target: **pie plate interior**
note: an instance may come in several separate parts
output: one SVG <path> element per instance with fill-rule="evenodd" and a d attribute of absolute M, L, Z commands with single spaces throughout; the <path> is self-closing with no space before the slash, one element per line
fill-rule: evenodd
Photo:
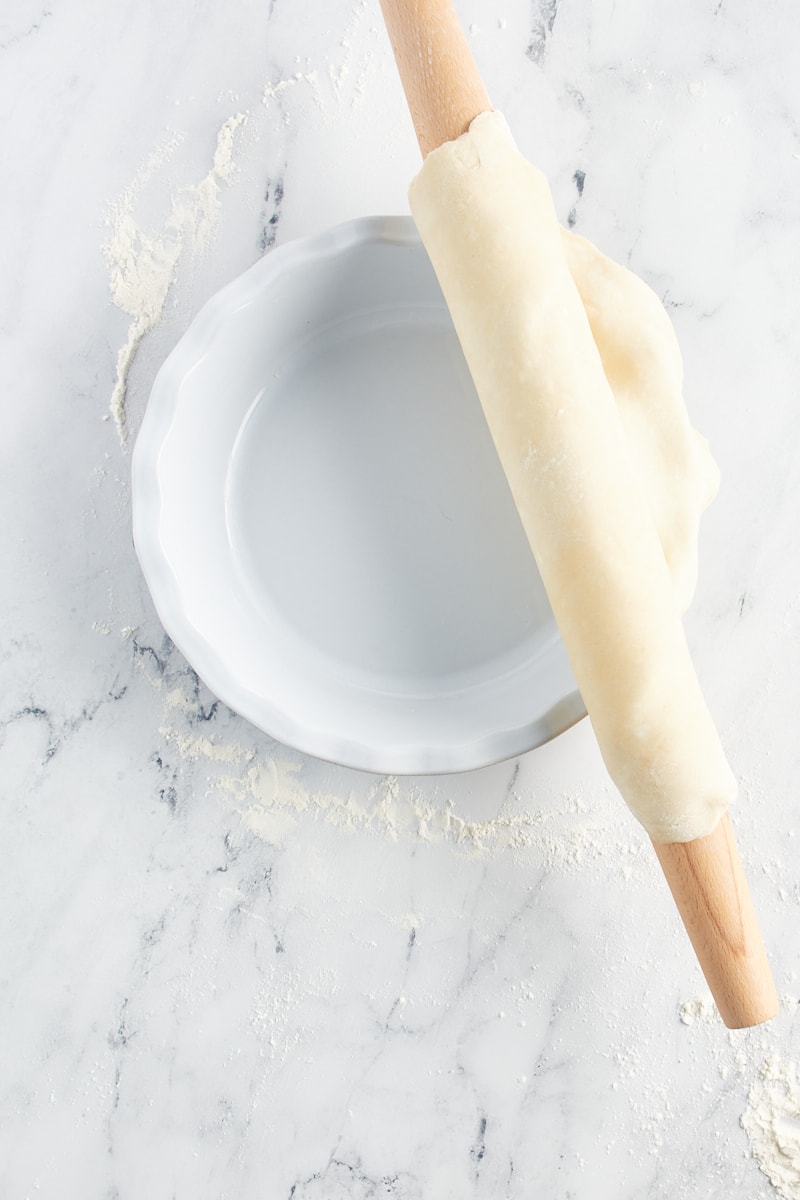
<path fill-rule="evenodd" d="M 211 690 L 229 706 L 276 739 L 320 758 L 380 773 L 458 772 L 517 755 L 549 740 L 584 715 L 584 708 L 438 284 L 410 217 L 360 219 L 275 250 L 208 302 L 164 365 L 155 382 L 133 456 L 133 522 L 136 549 L 159 616 L 172 639 Z"/>

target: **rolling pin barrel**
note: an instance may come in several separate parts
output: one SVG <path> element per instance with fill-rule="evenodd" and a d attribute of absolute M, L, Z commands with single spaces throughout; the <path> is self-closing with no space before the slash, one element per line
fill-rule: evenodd
<path fill-rule="evenodd" d="M 415 130 L 423 157 L 443 143 L 453 140 L 465 132 L 474 118 L 491 107 L 484 85 L 450 0 L 381 0 L 381 7 Z"/>
<path fill-rule="evenodd" d="M 723 1020 L 732 1029 L 759 1024 L 777 1015 L 778 1000 L 730 822 L 726 813 L 709 835 L 684 843 L 654 844 L 655 851 Z M 476 116 L 491 109 L 489 98 L 450 0 L 381 0 L 382 10 L 423 158 L 437 147 L 464 134 Z"/>
<path fill-rule="evenodd" d="M 779 1004 L 764 946 L 729 818 L 726 813 L 711 834 L 687 843 L 653 844 L 657 856 L 710 989 L 725 1024 L 730 1028 L 751 1027 L 772 1019 L 778 1012 Z"/>

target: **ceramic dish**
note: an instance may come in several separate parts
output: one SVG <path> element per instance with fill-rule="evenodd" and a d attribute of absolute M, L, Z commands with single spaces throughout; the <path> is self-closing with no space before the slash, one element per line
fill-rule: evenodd
<path fill-rule="evenodd" d="M 356 221 L 273 252 L 207 303 L 156 378 L 133 458 L 134 537 L 141 564 L 164 627 L 204 681 L 225 703 L 275 738 L 310 754 L 374 772 L 415 773 L 462 771 L 516 755 L 551 739 L 585 712 L 435 277 L 409 217 Z"/>

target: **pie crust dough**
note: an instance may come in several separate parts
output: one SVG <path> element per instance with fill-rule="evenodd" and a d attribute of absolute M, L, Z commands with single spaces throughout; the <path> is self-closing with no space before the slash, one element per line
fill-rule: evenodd
<path fill-rule="evenodd" d="M 680 619 L 696 584 L 698 518 L 718 487 L 717 471 L 703 439 L 691 429 L 681 395 L 682 367 L 673 330 L 658 299 L 643 282 L 599 253 L 590 243 L 559 228 L 546 179 L 517 150 L 502 115 L 481 114 L 463 136 L 432 151 L 409 189 L 412 213 L 439 280 L 608 770 L 631 810 L 656 842 L 687 841 L 711 833 L 737 789 L 697 679 Z"/>

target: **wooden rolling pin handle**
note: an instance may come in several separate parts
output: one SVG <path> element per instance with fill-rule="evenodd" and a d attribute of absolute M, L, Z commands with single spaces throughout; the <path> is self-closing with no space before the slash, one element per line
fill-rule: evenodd
<path fill-rule="evenodd" d="M 777 997 L 730 824 L 727 814 L 711 835 L 688 843 L 655 845 L 655 850 L 702 968 L 725 1023 L 733 1029 L 754 1025 L 770 1019 L 779 1011 Z M 423 157 L 438 146 L 463 134 L 475 117 L 492 106 L 450 0 L 381 0 L 383 15 Z"/>
<path fill-rule="evenodd" d="M 382 11 L 423 158 L 438 146 L 463 134 L 477 115 L 492 108 L 487 93 L 450 0 L 381 0 Z"/>
<path fill-rule="evenodd" d="M 778 999 L 729 817 L 725 814 L 711 834 L 686 843 L 654 844 L 654 848 L 707 982 L 725 1024 L 732 1029 L 755 1026 L 773 1018 L 779 1010 Z"/>

